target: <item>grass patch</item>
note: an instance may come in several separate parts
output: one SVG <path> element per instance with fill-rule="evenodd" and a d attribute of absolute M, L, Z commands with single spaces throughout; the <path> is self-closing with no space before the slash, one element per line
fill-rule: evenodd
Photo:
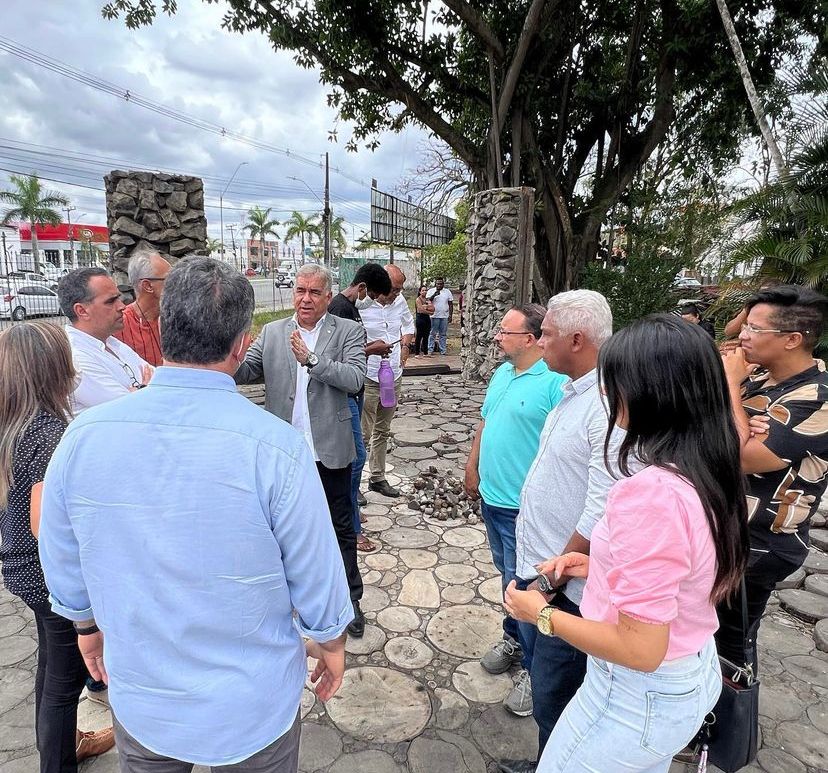
<path fill-rule="evenodd" d="M 263 326 L 269 322 L 290 317 L 294 314 L 294 308 L 276 311 L 260 311 L 253 314 L 253 323 L 251 333 L 254 338 L 259 335 Z"/>

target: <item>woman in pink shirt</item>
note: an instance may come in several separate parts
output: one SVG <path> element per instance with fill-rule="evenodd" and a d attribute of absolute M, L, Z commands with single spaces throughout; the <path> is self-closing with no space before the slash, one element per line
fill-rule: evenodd
<path fill-rule="evenodd" d="M 610 429 L 616 424 L 627 431 L 617 461 L 624 477 L 610 490 L 604 517 L 592 532 L 590 556 L 572 552 L 545 562 L 538 569 L 549 577 L 587 577 L 579 618 L 555 608 L 539 591 L 517 591 L 512 583 L 506 591 L 505 609 L 517 619 L 537 623 L 540 634 L 559 636 L 589 654 L 586 679 L 556 725 L 538 765 L 538 773 L 572 773 L 586 771 L 666 773 L 674 755 L 689 742 L 720 695 L 721 679 L 713 637 L 717 628 L 716 603 L 730 597 L 739 585 L 748 552 L 746 500 L 736 430 L 731 418 L 727 384 L 716 345 L 704 331 L 673 316 L 655 316 L 634 323 L 613 336 L 600 351 L 599 374 L 607 399 Z M 645 466 L 630 476 L 631 458 Z"/>

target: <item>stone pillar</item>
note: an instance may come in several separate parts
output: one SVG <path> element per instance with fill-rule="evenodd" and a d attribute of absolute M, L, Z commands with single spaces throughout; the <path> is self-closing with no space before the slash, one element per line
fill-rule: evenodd
<path fill-rule="evenodd" d="M 486 190 L 475 195 L 472 202 L 467 233 L 467 248 L 468 266 L 464 320 L 463 374 L 466 379 L 487 380 L 499 363 L 493 336 L 504 315 L 512 306 L 530 302 L 532 291 L 531 281 L 534 256 L 534 230 L 533 226 L 534 190 L 528 187 Z"/>
<path fill-rule="evenodd" d="M 109 232 L 111 267 L 118 283 L 126 283 L 126 272 L 130 255 L 136 247 L 146 244 L 158 250 L 173 263 L 184 255 L 192 253 L 208 255 L 203 185 L 201 178 L 158 173 L 115 170 L 104 177 L 106 194 L 107 224 Z"/>

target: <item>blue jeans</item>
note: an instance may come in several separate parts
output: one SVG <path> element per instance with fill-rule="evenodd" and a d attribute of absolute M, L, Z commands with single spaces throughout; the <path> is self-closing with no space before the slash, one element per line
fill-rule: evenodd
<path fill-rule="evenodd" d="M 487 532 L 494 565 L 501 574 L 502 585 L 503 591 L 516 576 L 516 546 L 515 523 L 519 510 L 490 505 L 481 499 L 481 513 Z M 510 616 L 505 616 L 503 622 L 503 632 L 516 641 L 521 641 L 518 622 Z M 531 660 L 531 649 L 528 653 L 524 648 L 523 668 L 529 669 Z"/>
<path fill-rule="evenodd" d="M 538 727 L 538 751 L 539 759 L 552 732 L 565 709 L 582 684 L 586 670 L 587 655 L 560 638 L 541 635 L 534 625 L 523 623 L 520 628 L 531 627 L 532 648 L 531 677 L 533 700 L 533 716 Z M 560 592 L 553 603 L 566 612 L 580 617 L 579 607 Z"/>
<path fill-rule="evenodd" d="M 448 318 L 436 318 L 432 317 L 431 322 L 431 331 L 429 337 L 428 347 L 431 352 L 436 351 L 436 345 L 439 341 L 439 348 L 442 354 L 446 354 L 446 342 L 448 323 Z"/>
<path fill-rule="evenodd" d="M 715 705 L 721 690 L 721 675 L 715 646 L 712 637 L 699 653 L 664 663 L 652 673 L 637 671 L 589 656 L 585 681 L 557 723 L 538 765 L 538 773 L 578 773 L 601 770 L 629 773 L 668 773 L 673 756 L 694 737 L 705 716 Z"/>
<path fill-rule="evenodd" d="M 364 395 L 360 393 L 358 397 L 349 397 L 348 401 L 351 412 L 352 431 L 356 452 L 356 456 L 352 463 L 351 494 L 353 513 L 354 531 L 357 535 L 361 534 L 360 510 L 357 499 L 359 494 L 361 476 L 367 457 L 361 427 L 361 415 Z"/>

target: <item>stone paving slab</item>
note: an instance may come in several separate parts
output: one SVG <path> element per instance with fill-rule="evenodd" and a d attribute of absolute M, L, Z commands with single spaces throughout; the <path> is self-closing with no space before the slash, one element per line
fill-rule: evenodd
<path fill-rule="evenodd" d="M 326 706 L 305 689 L 302 702 L 303 730 L 299 768 L 305 773 L 496 773 L 495 760 L 502 757 L 531 757 L 536 751 L 536 728 L 532 719 L 512 717 L 500 705 L 517 672 L 491 676 L 479 666 L 478 658 L 501 634 L 500 581 L 492 564 L 483 524 L 427 519 L 407 506 L 415 476 L 432 466 L 460 477 L 484 395 L 482 386 L 465 384 L 459 376 L 404 378 L 402 403 L 392 429 L 407 433 L 432 432 L 445 439 L 426 446 L 397 443 L 389 452 L 389 482 L 404 489 L 398 501 L 369 491 L 366 530 L 380 546 L 379 552 L 358 556 L 366 583 L 365 611 L 368 624 L 363 639 L 348 639 L 346 680 L 341 692 Z M 814 625 L 790 614 L 785 607 L 804 601 L 806 615 L 816 619 L 822 612 L 824 576 L 828 574 L 828 556 L 814 546 L 802 573 L 792 577 L 770 604 L 760 632 L 761 679 L 760 721 L 762 744 L 757 761 L 744 773 L 825 773 L 828 769 L 828 652 L 828 614 Z M 34 627 L 27 607 L 0 588 L 0 773 L 34 773 L 39 769 L 33 735 Z M 84 730 L 107 723 L 108 712 L 82 698 L 79 713 Z M 116 750 L 81 765 L 81 773 L 118 773 Z M 415 448 L 431 448 L 438 458 L 419 460 L 405 458 Z M 695 767 L 673 764 L 669 773 L 690 773 Z M 445 448 L 460 449 L 453 459 Z"/>

